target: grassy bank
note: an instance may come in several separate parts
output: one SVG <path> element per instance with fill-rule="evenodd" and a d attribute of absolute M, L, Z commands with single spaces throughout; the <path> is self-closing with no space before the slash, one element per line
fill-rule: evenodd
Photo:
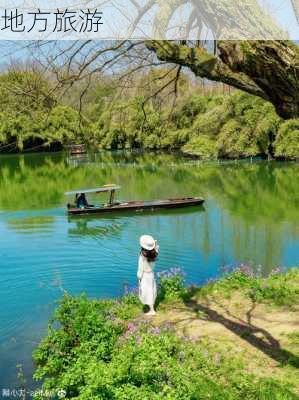
<path fill-rule="evenodd" d="M 182 274 L 177 269 L 159 275 L 160 287 L 158 302 L 158 314 L 154 319 L 143 315 L 138 299 L 133 292 L 117 300 L 89 300 L 85 296 L 75 297 L 65 294 L 50 324 L 48 335 L 40 344 L 33 356 L 37 365 L 35 378 L 43 380 L 43 389 L 58 391 L 63 388 L 67 398 L 91 399 L 155 399 L 295 399 L 299 398 L 299 332 L 298 328 L 299 312 L 299 270 L 292 270 L 286 273 L 275 271 L 266 279 L 259 277 L 257 272 L 246 266 L 242 266 L 233 272 L 226 272 L 223 278 L 202 287 L 185 288 Z"/>

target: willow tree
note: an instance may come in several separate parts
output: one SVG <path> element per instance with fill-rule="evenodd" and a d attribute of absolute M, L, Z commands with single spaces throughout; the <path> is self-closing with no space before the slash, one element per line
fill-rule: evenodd
<path fill-rule="evenodd" d="M 158 0 L 159 7 L 154 23 L 154 37 L 163 38 L 169 27 L 175 10 L 184 3 L 188 3 L 190 10 L 189 19 L 187 19 L 185 35 L 188 36 L 192 29 L 198 29 L 197 35 L 201 38 L 201 30 L 208 26 L 215 38 L 220 38 L 213 53 L 202 46 L 200 41 L 195 42 L 160 40 L 151 40 L 146 42 L 147 48 L 155 52 L 158 59 L 189 68 L 197 76 L 215 81 L 222 82 L 269 101 L 274 105 L 278 114 L 285 119 L 299 117 L 299 84 L 298 80 L 299 72 L 299 49 L 296 44 L 287 39 L 287 33 L 281 30 L 274 21 L 260 6 L 257 1 L 231 0 L 168 0 L 163 2 Z M 293 1 L 296 16 L 299 11 L 298 0 Z M 260 40 L 243 40 L 247 38 Z M 242 40 L 232 40 L 237 38 Z"/>
<path fill-rule="evenodd" d="M 168 41 L 149 41 L 146 47 L 156 52 L 158 59 L 188 67 L 196 76 L 222 82 L 269 101 L 274 105 L 278 115 L 286 119 L 299 117 L 299 84 L 297 76 L 299 77 L 299 49 L 293 43 L 286 41 L 218 41 L 217 46 L 218 51 L 217 56 L 200 47 L 195 47 Z"/>
<path fill-rule="evenodd" d="M 183 67 L 190 69 L 196 76 L 223 83 L 264 99 L 273 104 L 279 116 L 288 119 L 299 117 L 299 47 L 288 39 L 288 34 L 281 29 L 272 18 L 260 5 L 259 0 L 130 0 L 131 6 L 125 7 L 126 18 L 131 17 L 131 29 L 128 34 L 129 40 L 100 42 L 89 40 L 72 45 L 62 53 L 65 58 L 65 69 L 60 61 L 54 71 L 63 84 L 77 80 L 83 80 L 95 72 L 102 72 L 117 65 L 116 69 L 118 77 L 123 69 L 127 77 L 128 68 L 135 72 L 145 66 L 159 66 L 164 63 L 177 65 L 178 71 Z M 148 15 L 153 19 L 150 40 L 134 40 L 143 29 L 143 22 Z M 182 24 L 174 14 L 183 6 L 188 7 L 182 15 L 189 14 Z M 183 31 L 183 35 L 169 35 L 171 27 L 179 24 Z M 205 35 L 207 31 L 216 44 L 212 50 L 205 40 L 201 40 Z M 298 0 L 293 0 L 294 9 L 298 11 Z M 112 3 L 120 4 L 122 0 L 116 0 Z M 57 58 L 52 56 L 51 62 Z"/>

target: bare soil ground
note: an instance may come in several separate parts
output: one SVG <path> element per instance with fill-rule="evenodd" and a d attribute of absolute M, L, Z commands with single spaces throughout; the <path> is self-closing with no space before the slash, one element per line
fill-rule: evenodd
<path fill-rule="evenodd" d="M 200 297 L 195 294 L 187 303 L 180 302 L 160 305 L 157 315 L 153 318 L 153 324 L 159 326 L 166 324 L 174 327 L 179 335 L 187 336 L 202 345 L 206 342 L 209 349 L 224 349 L 227 356 L 242 359 L 244 369 L 258 376 L 271 377 L 285 383 L 289 382 L 293 387 L 296 393 L 299 394 L 299 304 L 289 307 L 275 307 L 265 304 L 258 304 L 236 291 L 229 299 L 224 299 L 220 296 L 214 295 L 208 295 L 204 297 Z"/>

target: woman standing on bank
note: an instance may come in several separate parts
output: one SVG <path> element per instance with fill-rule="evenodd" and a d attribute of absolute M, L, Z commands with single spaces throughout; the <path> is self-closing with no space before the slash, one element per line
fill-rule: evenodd
<path fill-rule="evenodd" d="M 141 248 L 138 265 L 138 270 L 137 274 L 139 285 L 139 299 L 144 305 L 148 305 L 150 309 L 147 315 L 155 315 L 156 313 L 154 309 L 154 306 L 157 294 L 157 287 L 153 270 L 158 253 L 159 247 L 153 237 L 149 235 L 142 235 L 140 238 L 140 244 Z"/>

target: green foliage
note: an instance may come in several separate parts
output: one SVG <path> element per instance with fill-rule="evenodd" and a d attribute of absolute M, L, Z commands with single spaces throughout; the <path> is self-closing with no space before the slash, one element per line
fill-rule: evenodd
<path fill-rule="evenodd" d="M 172 114 L 172 119 L 178 129 L 181 129 L 191 127 L 192 123 L 198 114 L 202 114 L 206 112 L 209 104 L 209 97 L 202 96 L 198 95 L 192 95 L 179 105 L 176 111 Z"/>
<path fill-rule="evenodd" d="M 248 125 L 245 125 L 240 121 L 233 119 L 227 122 L 223 127 L 218 137 L 217 145 L 220 156 L 225 157 L 233 158 L 253 156 L 260 154 L 260 152 L 257 144 Z"/>
<path fill-rule="evenodd" d="M 225 274 L 223 278 L 201 289 L 200 291 L 202 295 L 218 293 L 227 297 L 229 297 L 234 291 L 239 290 L 243 291 L 248 297 L 257 302 L 266 302 L 266 303 L 278 306 L 286 305 L 291 306 L 299 301 L 299 291 L 298 287 L 299 279 L 299 273 L 297 269 L 291 270 L 285 273 L 282 273 L 278 270 L 273 272 L 266 278 L 261 278 L 258 273 L 248 266 L 242 266 L 232 273 Z"/>
<path fill-rule="evenodd" d="M 0 75 L 0 111 L 6 111 L 11 112 L 14 114 L 25 114 L 30 116 L 34 116 L 35 111 L 45 110 L 46 111 L 51 109 L 55 105 L 56 100 L 52 93 L 50 81 L 39 71 L 23 71 L 13 70 L 11 71 Z"/>
<path fill-rule="evenodd" d="M 159 300 L 170 300 L 182 298 L 186 292 L 185 285 L 184 275 L 183 271 L 179 268 L 172 268 L 168 271 L 163 271 L 158 273 L 159 281 Z"/>
<path fill-rule="evenodd" d="M 113 305 L 110 309 L 110 312 L 117 318 L 123 320 L 129 320 L 135 317 L 140 311 L 140 301 L 137 295 L 132 293 L 131 293 L 124 296 L 115 303 Z"/>
<path fill-rule="evenodd" d="M 194 121 L 192 128 L 193 133 L 200 136 L 208 136 L 214 138 L 218 135 L 222 127 L 232 116 L 233 110 L 231 102 L 223 96 L 222 101 L 223 104 L 219 105 L 217 104 L 213 106 L 211 102 L 209 105 L 209 109 L 204 113 L 199 115 Z"/>
<path fill-rule="evenodd" d="M 299 331 L 295 331 L 297 332 L 293 332 L 286 335 L 287 336 L 289 340 L 292 345 L 299 345 Z"/>
<path fill-rule="evenodd" d="M 64 390 L 68 399 L 89 400 L 112 400 L 151 399 L 188 400 L 192 399 L 235 400 L 241 399 L 248 400 L 262 399 L 269 400 L 293 400 L 297 398 L 290 388 L 279 384 L 272 379 L 256 377 L 245 371 L 241 359 L 233 358 L 213 344 L 203 341 L 194 343 L 188 336 L 179 337 L 172 328 L 166 326 L 156 327 L 136 317 L 138 300 L 135 295 L 129 295 L 117 300 L 89 300 L 83 295 L 76 298 L 66 294 L 61 301 L 49 328 L 48 336 L 41 342 L 33 355 L 37 366 L 35 379 L 43 379 L 43 391 L 55 391 Z M 243 268 L 213 284 L 207 285 L 210 291 L 249 289 L 258 285 L 258 279 L 247 273 Z M 162 273 L 160 277 L 161 286 L 168 299 L 178 299 L 183 288 L 183 278 L 180 270 L 174 270 Z M 292 271 L 282 276 L 274 274 L 267 280 L 272 288 L 271 293 L 279 287 L 290 285 L 294 280 L 298 280 L 298 272 Z M 269 300 L 269 292 L 264 292 L 263 299 Z M 41 394 L 36 394 L 35 399 L 42 399 Z"/>
<path fill-rule="evenodd" d="M 190 134 L 190 130 L 186 128 L 182 129 L 177 129 L 171 130 L 171 129 L 164 133 L 161 139 L 161 147 L 164 149 L 168 149 L 170 150 L 175 149 L 179 149 L 189 140 Z"/>
<path fill-rule="evenodd" d="M 273 155 L 273 145 L 275 145 L 275 156 L 289 158 L 297 158 L 299 153 L 297 132 L 298 126 L 297 120 L 282 122 L 271 104 L 259 98 L 235 91 L 232 95 L 216 95 L 212 96 L 196 95 L 186 96 L 181 98 L 175 110 L 171 110 L 168 105 L 162 106 L 155 103 L 146 102 L 144 96 L 130 97 L 125 100 L 121 99 L 115 103 L 113 107 L 102 108 L 98 119 L 92 126 L 90 140 L 97 146 L 107 149 L 117 149 L 140 148 L 152 150 L 164 149 L 169 150 L 180 149 L 188 154 L 194 155 L 204 159 L 217 158 L 238 158 L 262 155 L 266 156 Z"/>
<path fill-rule="evenodd" d="M 292 120 L 286 121 L 281 124 L 279 128 L 277 136 L 274 144 L 275 148 L 275 156 L 292 159 L 299 159 L 299 120 L 295 119 Z"/>
<path fill-rule="evenodd" d="M 8 150 L 17 149 L 21 151 L 24 149 L 40 149 L 44 147 L 49 148 L 54 144 L 64 145 L 71 142 L 75 142 L 84 140 L 84 135 L 89 136 L 87 123 L 85 119 L 81 119 L 79 113 L 72 108 L 64 105 L 58 105 L 56 100 L 53 95 L 49 81 L 38 72 L 26 72 L 16 71 L 0 76 L 0 141 Z"/>
<path fill-rule="evenodd" d="M 82 141 L 83 138 L 82 129 L 85 130 L 84 134 L 88 136 L 88 133 L 84 127 L 84 120 L 81 127 L 81 121 L 78 113 L 74 110 L 65 106 L 57 106 L 47 113 L 39 112 L 35 112 L 34 118 L 26 114 L 22 114 L 15 116 L 6 112 L 0 113 L 0 137 L 4 143 L 16 143 L 17 148 L 22 151 L 24 148 L 45 147 L 50 147 L 53 143 L 66 144 L 76 141 Z"/>
<path fill-rule="evenodd" d="M 296 281 L 298 282 L 299 275 L 297 270 L 293 270 L 285 274 L 275 274 L 271 275 L 268 279 L 264 280 L 260 280 L 253 288 L 249 294 L 253 299 L 259 302 L 267 302 L 271 304 L 280 305 L 278 306 L 285 305 L 291 306 L 299 301 L 299 293 L 298 284 L 296 285 Z"/>
<path fill-rule="evenodd" d="M 100 148 L 113 149 L 139 147 L 152 150 L 163 149 L 180 149 L 184 152 L 205 159 L 221 157 L 236 158 L 253 156 L 263 154 L 268 154 L 280 120 L 275 113 L 273 106 L 266 102 L 249 95 L 235 92 L 232 96 L 216 95 L 212 96 L 194 95 L 180 99 L 177 109 L 173 111 L 169 120 L 170 110 L 165 106 L 159 110 L 154 104 L 146 103 L 144 97 L 137 97 L 128 102 L 119 102 L 108 112 L 104 112 L 95 126 L 96 135 Z"/>
<path fill-rule="evenodd" d="M 226 158 L 236 158 L 270 154 L 272 145 L 280 123 L 280 119 L 276 114 L 272 105 L 258 98 L 245 94 L 236 92 L 230 96 L 214 96 L 214 102 L 210 97 L 205 97 L 206 104 L 205 108 L 201 107 L 199 112 L 193 117 L 193 123 L 189 118 L 189 140 L 186 144 L 182 146 L 182 151 L 191 155 L 197 156 L 203 159 Z"/>
<path fill-rule="evenodd" d="M 73 109 L 69 107 L 60 105 L 52 109 L 48 116 L 46 118 L 44 122 L 44 131 L 45 133 L 44 138 L 47 138 L 49 145 L 52 141 L 56 141 L 64 144 L 69 143 L 73 140 L 77 140 L 81 141 L 83 139 L 83 135 L 82 130 L 86 129 L 86 126 L 84 129 L 84 120 L 82 120 L 77 112 Z M 84 133 L 87 137 L 89 133 L 85 131 Z"/>
<path fill-rule="evenodd" d="M 125 327 L 122 322 L 128 317 L 132 318 L 136 311 L 136 304 L 125 297 L 123 300 L 104 300 L 100 301 L 89 300 L 83 295 L 77 298 L 65 294 L 58 307 L 50 324 L 48 337 L 43 340 L 34 354 L 34 359 L 38 367 L 35 374 L 35 379 L 41 379 L 48 377 L 45 382 L 45 389 L 67 388 L 68 393 L 75 396 L 86 381 L 83 373 L 86 369 L 86 363 L 95 362 L 93 363 L 108 362 L 111 358 L 113 350 L 119 337 L 124 331 Z"/>
<path fill-rule="evenodd" d="M 298 138 L 298 120 L 282 122 L 271 104 L 257 97 L 235 91 L 231 95 L 207 94 L 199 94 L 199 84 L 191 87 L 189 78 L 184 75 L 178 82 L 179 94 L 176 107 L 163 92 L 159 92 L 160 75 L 173 76 L 170 70 L 160 70 L 160 72 L 151 71 L 140 78 L 144 88 L 138 92 L 127 89 L 126 93 L 121 92 L 112 78 L 100 80 L 95 79 L 91 89 L 87 91 L 86 96 L 82 99 L 79 91 L 75 88 L 67 95 L 55 98 L 51 81 L 37 72 L 29 72 L 15 71 L 0 75 L 0 141 L 8 150 L 16 149 L 20 150 L 56 146 L 62 146 L 71 142 L 85 142 L 92 147 L 112 150 L 139 148 L 150 150 L 179 150 L 204 159 L 225 158 L 237 158 L 257 156 L 273 156 L 293 159 L 299 157 Z"/>
<path fill-rule="evenodd" d="M 199 157 L 202 159 L 216 159 L 218 155 L 216 144 L 215 140 L 211 139 L 207 136 L 201 135 L 202 136 L 198 136 L 192 137 L 192 138 L 189 142 L 182 147 L 182 150 L 184 153 Z"/>

